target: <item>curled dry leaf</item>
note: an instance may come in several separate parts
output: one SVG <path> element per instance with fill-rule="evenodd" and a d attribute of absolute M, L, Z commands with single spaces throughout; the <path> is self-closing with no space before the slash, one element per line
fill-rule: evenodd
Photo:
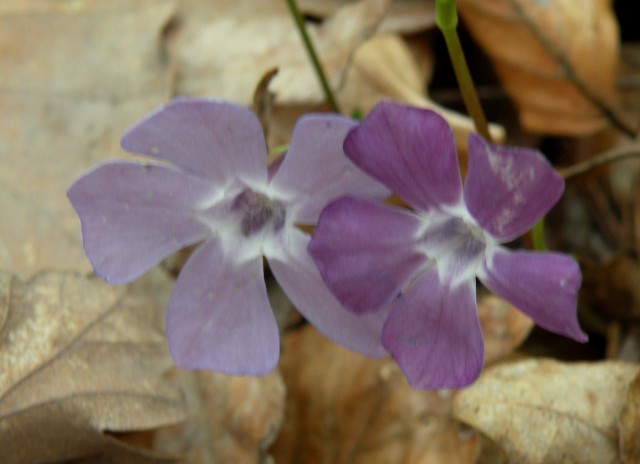
<path fill-rule="evenodd" d="M 578 6 L 574 0 L 459 0 L 459 10 L 474 37 L 488 53 L 505 88 L 518 107 L 521 123 L 530 131 L 563 135 L 578 135 L 592 132 L 605 126 L 608 122 L 604 112 L 612 111 L 615 104 L 615 81 L 618 57 L 618 31 L 610 0 L 582 0 Z"/>
<path fill-rule="evenodd" d="M 267 450 L 279 431 L 284 417 L 285 393 L 282 379 L 278 371 L 263 377 L 233 377 L 210 372 L 194 372 L 180 371 L 175 373 L 175 377 L 187 393 L 188 417 L 184 423 L 173 427 L 159 430 L 155 435 L 156 449 L 180 454 L 189 464 L 244 463 L 261 463 L 268 460 Z"/>
<path fill-rule="evenodd" d="M 523 342 L 533 328 L 533 321 L 503 299 L 493 295 L 486 295 L 478 300 L 478 314 L 484 338 L 485 352 L 485 364 L 489 364 L 509 354 Z"/>
<path fill-rule="evenodd" d="M 450 409 L 454 392 L 447 390 L 436 392 L 414 391 L 409 386 L 395 363 L 388 359 L 369 359 L 346 350 L 327 340 L 311 327 L 308 326 L 285 336 L 281 366 L 288 392 L 287 415 L 283 429 L 271 451 L 278 464 L 296 463 L 369 464 L 373 463 L 434 464 L 442 463 L 450 464 L 475 462 L 479 449 L 478 435 L 451 420 Z"/>
<path fill-rule="evenodd" d="M 498 365 L 488 368 L 474 385 L 455 396 L 453 408 L 454 417 L 471 425 L 491 438 L 501 446 L 513 462 L 529 463 L 571 462 L 600 464 L 619 462 L 617 418 L 623 404 L 627 387 L 638 371 L 638 366 L 619 362 L 586 363 L 566 364 L 550 360 L 529 360 L 515 363 Z"/>
<path fill-rule="evenodd" d="M 158 307 L 149 298 L 130 293 L 123 287 L 112 287 L 96 279 L 90 279 L 71 274 L 44 273 L 25 283 L 8 274 L 0 274 L 0 431 L 0 461 L 4 464 L 74 460 L 92 462 L 102 459 L 120 463 L 152 463 L 173 461 L 168 456 L 129 446 L 101 433 L 105 431 L 120 432 L 153 428 L 177 422 L 184 417 L 184 405 L 181 391 L 163 376 L 172 365 L 162 333 L 156 326 Z"/>
<path fill-rule="evenodd" d="M 622 408 L 619 419 L 620 439 L 620 450 L 624 463 L 635 463 L 640 462 L 640 374 L 638 374 L 629 386 Z"/>
<path fill-rule="evenodd" d="M 108 2 L 57 2 L 11 0 L 0 6 L 0 115 L 0 158 L 3 167 L 0 171 L 0 206 L 5 218 L 0 229 L 0 268 L 13 270 L 25 279 L 44 269 L 91 270 L 82 250 L 79 222 L 65 195 L 65 190 L 75 177 L 96 162 L 119 155 L 118 141 L 124 129 L 151 108 L 164 101 L 168 93 L 168 67 L 159 50 L 160 32 L 171 16 L 175 5 L 174 0 L 112 0 Z"/>

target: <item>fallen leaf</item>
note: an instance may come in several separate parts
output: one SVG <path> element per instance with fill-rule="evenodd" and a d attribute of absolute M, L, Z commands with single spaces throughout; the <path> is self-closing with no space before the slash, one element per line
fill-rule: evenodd
<path fill-rule="evenodd" d="M 175 9 L 173 0 L 113 0 L 108 2 L 66 1 L 57 2 L 30 0 L 4 2 L 0 10 L 0 115 L 0 159 L 4 168 L 0 171 L 0 206 L 6 218 L 0 231 L 0 268 L 12 270 L 25 279 L 44 269 L 91 270 L 82 250 L 79 222 L 65 195 L 65 190 L 74 178 L 96 162 L 123 154 L 118 145 L 120 136 L 126 127 L 167 98 L 169 85 L 168 66 L 160 48 L 161 31 Z"/>
<path fill-rule="evenodd" d="M 478 314 L 484 338 L 485 352 L 485 366 L 509 354 L 524 341 L 531 331 L 534 325 L 532 320 L 519 311 L 503 299 L 493 295 L 486 295 L 478 299 Z"/>
<path fill-rule="evenodd" d="M 593 132 L 606 126 L 608 122 L 604 111 L 612 111 L 616 103 L 615 85 L 618 57 L 618 27 L 612 11 L 610 0 L 584 0 L 578 8 L 574 0 L 459 0 L 459 12 L 473 36 L 489 55 L 506 90 L 516 103 L 522 125 L 527 129 L 534 132 L 563 135 L 579 135 Z"/>
<path fill-rule="evenodd" d="M 450 408 L 454 392 L 449 390 L 429 392 L 412 390 L 394 362 L 389 359 L 369 359 L 346 350 L 327 340 L 310 326 L 286 334 L 281 360 L 281 368 L 288 391 L 286 420 L 283 429 L 271 451 L 278 464 L 303 462 L 307 464 L 320 463 L 344 464 L 375 463 L 431 464 L 474 463 L 479 451 L 478 437 L 473 431 L 461 426 L 451 419 Z"/>
<path fill-rule="evenodd" d="M 487 369 L 476 383 L 466 390 L 460 391 L 454 400 L 453 415 L 490 437 L 502 447 L 512 462 L 534 463 L 571 462 L 602 464 L 619 461 L 617 417 L 622 407 L 627 386 L 638 372 L 637 365 L 618 362 L 564 364 L 556 361 L 534 359 L 514 363 L 497 365 Z"/>
<path fill-rule="evenodd" d="M 640 374 L 638 374 L 631 383 L 625 397 L 619 419 L 620 439 L 620 452 L 625 463 L 636 463 L 640 462 L 640 440 L 637 438 L 640 437 Z"/>
<path fill-rule="evenodd" d="M 263 377 L 236 377 L 210 372 L 198 372 L 178 371 L 175 378 L 187 393 L 186 400 L 188 407 L 187 420 L 183 423 L 172 427 L 159 430 L 155 436 L 155 449 L 180 455 L 190 464 L 239 463 L 262 463 L 268 460 L 268 449 L 279 432 L 284 418 L 285 392 L 282 379 L 278 371 Z"/>
<path fill-rule="evenodd" d="M 132 430 L 150 429 L 174 423 L 184 418 L 184 405 L 181 391 L 164 377 L 172 365 L 163 334 L 157 326 L 159 309 L 153 300 L 140 294 L 128 292 L 125 287 L 112 287 L 94 278 L 85 278 L 75 274 L 43 273 L 26 283 L 9 274 L 0 274 L 0 447 L 3 464 L 73 460 L 96 463 L 98 459 L 121 463 L 154 463 L 175 461 L 171 456 L 132 447 L 100 432 L 124 432 Z"/>

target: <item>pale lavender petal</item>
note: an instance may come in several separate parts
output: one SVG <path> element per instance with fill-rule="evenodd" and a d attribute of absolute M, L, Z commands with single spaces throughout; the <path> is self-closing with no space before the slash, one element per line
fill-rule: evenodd
<path fill-rule="evenodd" d="M 236 263 L 233 258 L 224 254 L 217 238 L 204 244 L 196 250 L 184 266 L 172 293 L 166 315 L 167 337 L 172 357 L 179 366 L 191 369 L 208 369 L 232 375 L 264 375 L 275 367 L 279 354 L 279 339 L 277 326 L 268 301 L 261 256 Z"/>
<path fill-rule="evenodd" d="M 461 197 L 462 187 L 453 135 L 446 121 L 436 113 L 429 110 L 415 108 L 388 102 L 381 102 L 365 117 L 362 123 L 347 135 L 344 147 L 347 154 L 361 169 L 382 182 L 414 209 L 426 211 L 457 203 Z"/>
<path fill-rule="evenodd" d="M 424 389 L 457 388 L 467 386 L 475 380 L 481 371 L 484 357 L 484 347 L 481 329 L 478 321 L 475 294 L 475 278 L 451 288 L 442 284 L 435 269 L 431 269 L 419 278 L 393 305 L 383 331 L 383 342 L 401 368 L 412 387 Z"/>
<path fill-rule="evenodd" d="M 267 182 L 266 161 L 267 157 L 266 148 L 261 126 L 256 116 L 245 107 L 218 100 L 188 99 L 181 98 L 175 100 L 145 117 L 128 131 L 121 140 L 122 147 L 128 151 L 170 161 L 188 172 L 210 179 L 218 186 L 223 185 L 230 179 L 238 178 L 247 182 Z"/>
<path fill-rule="evenodd" d="M 355 126 L 355 122 L 343 117 L 331 115 L 313 115 L 303 117 L 295 126 L 288 151 L 274 177 L 271 183 L 276 189 L 296 196 L 295 216 L 292 220 L 301 224 L 315 224 L 320 213 L 326 204 L 335 199 L 348 194 L 361 197 L 382 199 L 390 194 L 388 189 L 367 175 L 353 164 L 344 154 L 343 145 L 347 132 Z"/>
<path fill-rule="evenodd" d="M 538 325 L 548 330 L 568 337 L 580 342 L 586 342 L 589 338 L 580 328 L 577 318 L 577 295 L 581 281 L 581 274 L 577 263 L 570 257 L 557 253 L 537 253 L 520 251 L 516 252 L 498 248 L 488 255 L 487 259 L 478 277 L 492 292 L 504 298 L 532 319 Z"/>
<path fill-rule="evenodd" d="M 381 340 L 382 326 L 387 314 L 383 311 L 359 315 L 350 312 L 341 305 L 326 287 L 313 261 L 306 250 L 310 237 L 295 229 L 285 240 L 280 242 L 274 252 L 266 252 L 268 262 L 275 277 L 294 305 L 304 317 L 329 339 L 347 348 L 370 357 L 380 357 L 386 354 Z"/>
<path fill-rule="evenodd" d="M 203 239 L 209 232 L 209 228 L 198 219 L 198 206 L 212 195 L 211 187 L 202 180 L 166 166 L 124 162 L 108 162 L 98 166 L 77 180 L 68 190 L 67 195 L 81 221 L 85 251 L 97 274 L 110 283 L 117 284 L 129 282 L 139 276 L 166 256 L 183 247 Z"/>
<path fill-rule="evenodd" d="M 414 235 L 420 224 L 419 219 L 408 211 L 374 203 L 368 200 L 346 197 L 330 204 L 322 213 L 308 249 L 318 268 L 323 279 L 331 291 L 345 307 L 357 313 L 376 311 L 394 298 L 403 286 L 417 271 L 426 258 L 417 249 Z"/>
<path fill-rule="evenodd" d="M 468 173 L 464 188 L 464 200 L 471 214 L 482 228 L 501 241 L 510 241 L 530 229 L 559 199 L 564 189 L 564 182 L 540 152 L 532 149 L 491 145 L 475 134 L 469 136 L 468 165 Z"/>

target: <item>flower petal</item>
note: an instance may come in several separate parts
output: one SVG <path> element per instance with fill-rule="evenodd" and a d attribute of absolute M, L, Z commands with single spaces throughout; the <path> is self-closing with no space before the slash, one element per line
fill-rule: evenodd
<path fill-rule="evenodd" d="M 128 151 L 170 161 L 186 171 L 209 179 L 219 186 L 224 185 L 230 178 L 237 178 L 247 182 L 265 183 L 267 178 L 266 161 L 267 157 L 266 148 L 261 126 L 256 116 L 249 110 L 241 106 L 218 100 L 190 99 L 181 98 L 175 100 L 147 116 L 128 131 L 121 140 L 122 147 Z"/>
<path fill-rule="evenodd" d="M 166 316 L 167 337 L 173 360 L 180 366 L 192 369 L 209 369 L 233 375 L 262 375 L 272 370 L 276 365 L 279 354 L 279 338 L 276 324 L 267 296 L 261 256 L 239 263 L 224 254 L 218 240 L 214 239 L 204 244 L 195 251 L 183 268 L 170 299 Z"/>
<path fill-rule="evenodd" d="M 475 294 L 475 278 L 452 288 L 441 283 L 436 270 L 431 269 L 423 275 L 394 303 L 383 330 L 383 342 L 401 368 L 412 387 L 425 389 L 456 388 L 467 386 L 475 380 L 481 371 L 484 357 L 484 347 L 481 329 L 478 321 Z"/>
<path fill-rule="evenodd" d="M 390 194 L 388 189 L 367 175 L 353 164 L 344 154 L 343 145 L 346 135 L 356 124 L 351 120 L 340 116 L 324 115 L 312 115 L 301 118 L 295 126 L 288 151 L 271 184 L 278 190 L 295 195 L 296 207 L 294 221 L 301 224 L 315 224 L 321 211 L 328 202 L 348 194 L 362 197 L 382 199 Z"/>
<path fill-rule="evenodd" d="M 128 162 L 108 162 L 98 166 L 77 180 L 68 190 L 67 195 L 81 221 L 85 251 L 97 274 L 112 284 L 126 283 L 136 278 L 169 254 L 185 246 L 199 241 L 209 233 L 209 228 L 198 219 L 198 205 L 213 195 L 211 188 L 200 179 L 166 166 Z"/>
<path fill-rule="evenodd" d="M 581 274 L 577 263 L 570 257 L 557 253 L 536 253 L 519 251 L 515 252 L 502 248 L 497 248 L 488 257 L 478 277 L 492 292 L 506 299 L 525 314 L 533 319 L 536 324 L 548 330 L 568 337 L 580 342 L 586 342 L 589 337 L 580 329 L 577 319 L 577 295 L 581 281 Z"/>
<path fill-rule="evenodd" d="M 308 249 L 318 268 L 323 279 L 331 291 L 346 308 L 357 313 L 376 311 L 394 298 L 401 288 L 416 272 L 424 262 L 424 255 L 417 250 L 414 235 L 420 224 L 419 220 L 408 211 L 381 205 L 367 200 L 345 197 L 330 204 L 322 213 Z"/>
<path fill-rule="evenodd" d="M 295 228 L 286 242 L 282 242 L 276 252 L 267 252 L 267 259 L 275 277 L 294 305 L 304 317 L 329 339 L 353 351 L 372 357 L 380 357 L 386 354 L 381 340 L 382 326 L 387 314 L 383 311 L 359 315 L 354 314 L 342 306 L 326 287 L 313 261 L 306 250 L 310 237 Z"/>
<path fill-rule="evenodd" d="M 355 164 L 388 187 L 414 209 L 426 211 L 457 203 L 461 198 L 462 187 L 455 147 L 452 133 L 446 121 L 436 113 L 429 110 L 414 108 L 388 102 L 381 102 L 376 105 L 359 126 L 349 133 L 345 141 L 345 151 Z"/>
<path fill-rule="evenodd" d="M 510 241 L 530 229 L 538 219 L 548 212 L 561 196 L 564 188 L 564 182 L 540 152 L 530 149 L 515 147 L 505 147 L 490 145 L 477 135 L 471 134 L 469 138 L 468 173 L 464 188 L 464 200 L 470 213 L 482 228 L 501 241 Z"/>

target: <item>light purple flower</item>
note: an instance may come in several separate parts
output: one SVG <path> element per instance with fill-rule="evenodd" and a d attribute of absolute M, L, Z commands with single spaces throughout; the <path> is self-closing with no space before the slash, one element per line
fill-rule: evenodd
<path fill-rule="evenodd" d="M 355 122 L 335 115 L 312 115 L 302 118 L 295 127 L 287 155 L 272 178 L 268 177 L 265 141 L 259 121 L 248 109 L 230 103 L 212 100 L 178 99 L 144 118 L 124 135 L 121 146 L 129 151 L 155 158 L 163 163 L 143 164 L 125 161 L 105 162 L 77 180 L 67 194 L 81 220 L 85 251 L 97 274 L 110 283 L 121 284 L 135 279 L 166 256 L 187 245 L 203 241 L 184 265 L 170 299 L 166 315 L 167 338 L 173 359 L 182 367 L 211 369 L 231 374 L 259 375 L 270 371 L 277 362 L 279 351 L 278 329 L 267 298 L 262 259 L 265 255 L 274 275 L 299 311 L 325 335 L 348 348 L 370 356 L 382 356 L 385 352 L 379 336 L 384 318 L 376 314 L 360 317 L 344 310 L 323 283 L 317 269 L 306 250 L 310 237 L 297 228 L 296 224 L 315 224 L 322 208 L 330 201 L 346 194 L 383 199 L 389 191 L 360 171 L 343 155 L 343 140 Z"/>
<path fill-rule="evenodd" d="M 576 300 L 581 278 L 580 270 L 574 260 L 562 254 L 511 251 L 499 245 L 517 237 L 530 228 L 561 196 L 564 186 L 563 181 L 539 152 L 529 149 L 492 146 L 476 135 L 470 136 L 468 173 L 463 190 L 452 133 L 445 120 L 434 112 L 385 102 L 377 105 L 361 124 L 346 137 L 345 151 L 355 164 L 395 192 L 414 211 L 380 204 L 369 200 L 346 197 L 331 203 L 322 213 L 308 249 L 330 289 L 347 308 L 358 314 L 384 314 L 383 343 L 398 363 L 414 388 L 463 387 L 475 380 L 482 369 L 484 354 L 483 340 L 477 314 L 475 288 L 477 277 L 493 292 L 508 300 L 542 327 L 582 342 L 588 340 L 576 321 Z"/>

